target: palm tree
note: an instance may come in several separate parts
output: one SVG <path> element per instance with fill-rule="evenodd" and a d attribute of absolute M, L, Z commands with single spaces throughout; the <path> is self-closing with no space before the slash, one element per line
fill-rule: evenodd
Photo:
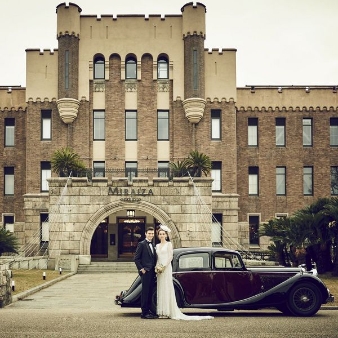
<path fill-rule="evenodd" d="M 85 165 L 81 160 L 79 155 L 70 148 L 66 147 L 59 150 L 55 151 L 52 157 L 51 163 L 53 172 L 57 173 L 60 177 L 67 177 L 71 175 L 76 176 L 85 173 L 86 169 Z"/>
<path fill-rule="evenodd" d="M 328 225 L 329 231 L 331 235 L 333 247 L 333 266 L 332 275 L 334 276 L 338 276 L 338 198 L 336 197 L 330 199 L 329 203 L 325 206 L 325 213 L 332 218 Z"/>
<path fill-rule="evenodd" d="M 331 234 L 329 230 L 328 225 L 332 219 L 325 212 L 325 208 L 328 204 L 330 200 L 327 198 L 319 198 L 318 200 L 305 208 L 297 211 L 294 216 L 296 225 L 307 224 L 311 227 L 312 231 L 308 239 L 309 243 L 308 248 L 315 254 L 313 258 L 317 264 L 318 273 L 321 274 L 332 270 L 332 265 L 330 249 L 331 247 Z"/>
<path fill-rule="evenodd" d="M 1 257 L 3 253 L 18 253 L 17 250 L 18 246 L 17 239 L 11 232 L 3 228 L 0 228 L 0 255 Z"/>
<path fill-rule="evenodd" d="M 185 160 L 174 162 L 170 162 L 170 164 L 169 165 L 173 176 L 176 177 L 180 177 L 187 176 L 188 172 L 187 159 L 183 159 Z"/>
<path fill-rule="evenodd" d="M 206 176 L 208 175 L 211 170 L 211 166 L 212 167 L 210 158 L 206 155 L 202 153 L 200 153 L 196 150 L 192 150 L 194 151 L 191 151 L 186 161 L 187 161 L 187 166 L 192 177 L 201 177 L 202 173 Z"/>

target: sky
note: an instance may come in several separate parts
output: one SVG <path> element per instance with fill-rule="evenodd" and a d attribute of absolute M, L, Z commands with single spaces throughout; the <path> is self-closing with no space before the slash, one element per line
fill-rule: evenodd
<path fill-rule="evenodd" d="M 205 48 L 237 48 L 237 87 L 249 85 L 338 85 L 338 41 L 336 37 L 338 30 L 338 0 L 199 0 L 207 7 L 206 20 L 206 33 Z M 56 30 L 56 7 L 59 3 L 68 2 L 59 0 L 0 0 L 0 86 L 26 85 L 25 72 L 25 49 L 57 49 Z M 71 0 L 83 9 L 81 15 L 122 14 L 181 14 L 181 7 L 190 0 Z"/>

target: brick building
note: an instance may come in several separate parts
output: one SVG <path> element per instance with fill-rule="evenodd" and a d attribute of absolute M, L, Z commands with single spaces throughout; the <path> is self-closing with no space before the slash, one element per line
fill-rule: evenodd
<path fill-rule="evenodd" d="M 335 174 L 338 170 L 338 136 L 337 89 L 331 86 L 252 86 L 236 88 L 236 49 L 208 50 L 204 48 L 206 7 L 200 3 L 183 5 L 180 15 L 151 16 L 133 15 L 101 16 L 81 15 L 81 8 L 73 3 L 63 4 L 56 7 L 58 48 L 53 51 L 26 49 L 26 87 L 0 87 L 0 129 L 4 133 L 0 161 L 1 190 L 0 207 L 3 226 L 16 233 L 23 248 L 36 236 L 36 241 L 25 254 L 37 254 L 48 248 L 51 256 L 72 255 L 110 260 L 129 259 L 146 226 L 164 222 L 173 229 L 172 238 L 182 246 L 221 244 L 228 246 L 229 240 L 249 250 L 266 250 L 269 239 L 258 237 L 258 224 L 274 217 L 289 215 L 319 198 L 338 194 Z M 210 211 L 208 228 L 197 216 L 194 187 L 188 178 L 168 178 L 168 164 L 186 158 L 193 148 L 208 155 L 213 165 L 210 177 L 194 180 L 204 204 Z M 71 147 L 93 171 L 93 178 L 58 178 L 52 173 L 50 162 L 53 152 L 63 147 Z M 211 212 L 221 225 L 212 224 Z"/>

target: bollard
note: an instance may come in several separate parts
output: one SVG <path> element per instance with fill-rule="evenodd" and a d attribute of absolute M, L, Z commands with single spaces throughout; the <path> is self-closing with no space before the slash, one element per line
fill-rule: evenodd
<path fill-rule="evenodd" d="M 46 272 L 43 272 L 43 280 L 46 280 Z"/>
<path fill-rule="evenodd" d="M 15 291 L 15 281 L 13 280 L 11 284 L 12 291 Z"/>
<path fill-rule="evenodd" d="M 60 266 L 59 271 L 60 276 L 62 273 L 62 268 Z"/>

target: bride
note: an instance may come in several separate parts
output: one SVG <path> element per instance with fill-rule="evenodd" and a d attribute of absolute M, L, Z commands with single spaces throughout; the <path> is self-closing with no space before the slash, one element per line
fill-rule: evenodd
<path fill-rule="evenodd" d="M 177 320 L 193 320 L 212 319 L 212 316 L 191 316 L 183 314 L 177 306 L 172 278 L 172 267 L 171 262 L 173 258 L 173 247 L 171 242 L 167 241 L 167 232 L 171 232 L 167 226 L 161 225 L 157 233 L 160 243 L 156 245 L 157 261 L 155 269 L 157 272 L 157 313 L 160 318 L 169 318 Z"/>

